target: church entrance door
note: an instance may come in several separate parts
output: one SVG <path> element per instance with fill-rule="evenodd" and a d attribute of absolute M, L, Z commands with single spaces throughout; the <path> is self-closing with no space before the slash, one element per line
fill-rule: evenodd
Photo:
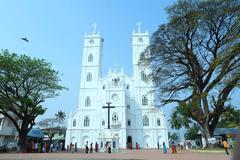
<path fill-rule="evenodd" d="M 129 136 L 127 138 L 127 147 L 128 149 L 132 149 L 132 138 L 133 137 Z"/>

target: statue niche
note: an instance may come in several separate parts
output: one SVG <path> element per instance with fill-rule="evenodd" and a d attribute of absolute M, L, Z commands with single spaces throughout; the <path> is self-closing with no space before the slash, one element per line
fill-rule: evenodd
<path fill-rule="evenodd" d="M 118 76 L 117 78 L 113 78 L 112 81 L 112 85 L 115 86 L 119 86 L 120 78 Z"/>

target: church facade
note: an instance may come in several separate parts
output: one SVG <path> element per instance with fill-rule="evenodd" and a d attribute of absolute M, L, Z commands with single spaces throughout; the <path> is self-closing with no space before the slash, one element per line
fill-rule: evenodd
<path fill-rule="evenodd" d="M 81 73 L 80 91 L 79 102 L 79 106 L 75 111 L 70 113 L 66 135 L 65 145 L 73 144 L 77 143 L 78 148 L 82 148 L 85 146 L 86 142 L 95 144 L 96 143 L 101 144 L 99 137 L 104 131 L 108 129 L 108 119 L 109 117 L 111 132 L 119 137 L 119 148 L 127 148 L 131 143 L 134 148 L 136 143 L 140 144 L 140 148 L 158 148 L 158 143 L 161 148 L 164 141 L 168 145 L 168 134 L 163 111 L 156 107 L 155 102 L 155 94 L 153 91 L 153 82 L 146 81 L 146 75 L 152 70 L 144 68 L 138 64 L 141 52 L 149 45 L 149 35 L 147 31 L 141 33 L 140 24 L 137 31 L 133 31 L 132 36 L 133 75 L 131 77 L 125 74 L 123 70 L 119 71 L 110 69 L 108 75 L 102 76 L 101 72 L 102 68 L 103 44 L 103 39 L 99 33 L 96 33 L 95 28 L 92 34 L 85 34 L 84 39 Z M 110 105 L 115 107 L 110 109 L 110 113 L 108 118 L 108 109 L 104 108 L 107 102 L 111 103 Z"/>

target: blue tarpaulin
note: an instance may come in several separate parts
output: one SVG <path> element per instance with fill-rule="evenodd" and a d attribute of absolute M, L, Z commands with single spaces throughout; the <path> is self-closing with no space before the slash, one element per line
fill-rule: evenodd
<path fill-rule="evenodd" d="M 239 133 L 239 129 L 237 128 L 216 128 L 214 131 L 214 135 L 224 135 L 229 134 L 233 135 L 234 134 L 238 134 Z"/>
<path fill-rule="evenodd" d="M 27 135 L 28 137 L 39 138 L 43 138 L 44 136 L 44 135 L 41 129 L 39 128 L 32 128 Z"/>

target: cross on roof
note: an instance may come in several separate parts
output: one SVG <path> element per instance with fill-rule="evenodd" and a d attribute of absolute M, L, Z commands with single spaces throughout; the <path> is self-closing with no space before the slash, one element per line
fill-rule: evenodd
<path fill-rule="evenodd" d="M 138 26 L 138 33 L 142 32 L 141 31 L 141 27 L 142 23 L 140 22 L 139 21 L 136 25 Z"/>
<path fill-rule="evenodd" d="M 93 29 L 93 34 L 97 33 L 96 32 L 97 24 L 95 23 L 92 25 Z"/>

